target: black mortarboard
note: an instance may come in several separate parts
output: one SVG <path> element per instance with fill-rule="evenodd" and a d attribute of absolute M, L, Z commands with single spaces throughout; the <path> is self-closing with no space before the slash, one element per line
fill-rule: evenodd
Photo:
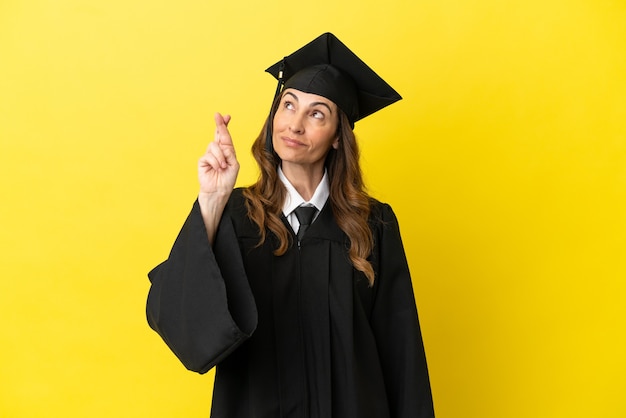
<path fill-rule="evenodd" d="M 332 101 L 345 112 L 352 126 L 357 121 L 401 99 L 400 95 L 387 83 L 331 33 L 325 33 L 277 63 L 265 70 L 279 80 L 276 95 L 282 90 L 284 80 L 284 88 L 292 88 L 309 93 L 320 95 Z"/>

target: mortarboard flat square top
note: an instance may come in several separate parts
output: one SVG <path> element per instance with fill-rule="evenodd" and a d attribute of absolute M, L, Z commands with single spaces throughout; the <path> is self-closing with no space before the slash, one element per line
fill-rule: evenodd
<path fill-rule="evenodd" d="M 325 33 L 270 67 L 266 71 L 279 80 L 279 91 L 283 80 L 286 80 L 283 88 L 292 88 L 325 97 L 333 102 L 346 113 L 352 125 L 359 120 L 401 99 L 400 95 L 336 37 L 330 33 Z"/>

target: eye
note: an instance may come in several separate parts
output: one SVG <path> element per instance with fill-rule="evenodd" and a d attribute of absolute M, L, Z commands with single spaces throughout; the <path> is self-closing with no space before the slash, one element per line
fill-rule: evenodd
<path fill-rule="evenodd" d="M 313 110 L 312 112 L 312 116 L 317 119 L 322 119 L 326 116 L 325 115 L 322 111 L 318 110 Z"/>
<path fill-rule="evenodd" d="M 292 102 L 287 100 L 283 103 L 283 107 L 286 109 L 290 109 L 290 110 L 294 108 L 294 106 Z"/>

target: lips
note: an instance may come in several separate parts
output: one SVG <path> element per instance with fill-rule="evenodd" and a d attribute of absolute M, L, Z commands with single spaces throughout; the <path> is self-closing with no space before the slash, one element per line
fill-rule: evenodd
<path fill-rule="evenodd" d="M 299 141 L 289 137 L 281 137 L 281 140 L 288 146 L 295 147 L 299 147 L 304 145 L 303 143 Z"/>

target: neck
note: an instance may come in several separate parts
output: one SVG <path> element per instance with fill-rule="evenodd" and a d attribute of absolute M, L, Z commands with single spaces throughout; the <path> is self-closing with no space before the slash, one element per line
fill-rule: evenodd
<path fill-rule="evenodd" d="M 283 163 L 281 166 L 283 172 L 285 176 L 294 187 L 299 194 L 307 201 L 311 199 L 322 179 L 324 174 L 324 165 L 310 166 L 295 165 Z"/>

